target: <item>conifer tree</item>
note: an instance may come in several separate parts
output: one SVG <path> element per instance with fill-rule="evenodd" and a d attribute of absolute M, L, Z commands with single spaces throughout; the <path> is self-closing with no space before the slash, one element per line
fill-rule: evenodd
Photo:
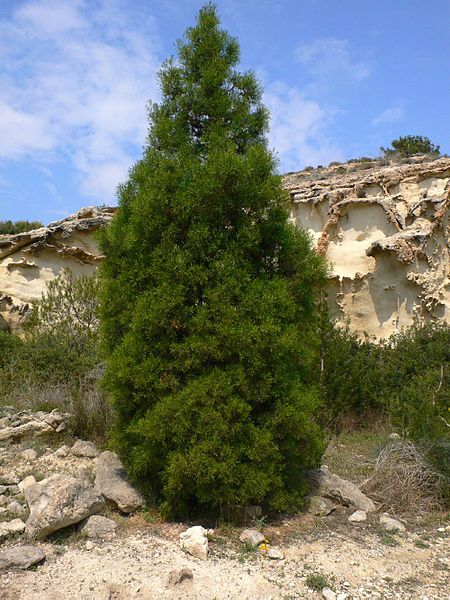
<path fill-rule="evenodd" d="M 305 493 L 303 470 L 319 463 L 323 437 L 313 418 L 317 408 L 317 293 L 325 278 L 325 266 L 313 250 L 308 236 L 287 223 L 287 196 L 276 173 L 276 160 L 267 147 L 268 114 L 261 101 L 262 91 L 252 72 L 238 73 L 239 49 L 237 41 L 221 28 L 215 7 L 209 3 L 199 11 L 197 21 L 177 44 L 177 57 L 166 60 L 159 74 L 162 101 L 149 107 L 149 135 L 142 159 L 132 168 L 127 182 L 119 187 L 119 211 L 100 242 L 106 258 L 101 271 L 101 324 L 106 367 L 105 382 L 118 418 L 112 440 L 134 479 L 172 515 L 184 516 L 199 511 L 216 513 L 254 502 L 278 510 L 299 506 Z"/>

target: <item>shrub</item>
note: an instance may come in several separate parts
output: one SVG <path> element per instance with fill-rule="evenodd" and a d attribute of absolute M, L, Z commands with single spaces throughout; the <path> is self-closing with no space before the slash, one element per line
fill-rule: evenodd
<path fill-rule="evenodd" d="M 28 221 L 20 221 L 14 222 L 10 220 L 5 221 L 0 221 L 0 235 L 5 234 L 16 234 L 36 229 L 43 227 L 42 223 L 35 221 L 30 222 Z"/>
<path fill-rule="evenodd" d="M 408 441 L 401 441 L 389 445 L 383 449 L 378 458 L 372 475 L 363 486 L 363 490 L 381 503 L 383 509 L 398 514 L 422 514 L 441 507 L 443 484 L 443 478 L 427 460 L 423 451 L 416 445 Z"/>
<path fill-rule="evenodd" d="M 236 40 L 220 29 L 215 9 L 210 3 L 200 11 L 197 23 L 178 44 L 178 59 L 167 60 L 159 76 L 163 102 L 150 108 L 150 134 L 143 158 L 133 167 L 128 181 L 120 187 L 118 213 L 103 235 L 101 245 L 106 257 L 101 271 L 103 347 L 107 365 L 105 383 L 118 416 L 113 441 L 132 475 L 172 515 L 226 511 L 238 505 L 263 504 L 277 510 L 299 506 L 305 493 L 303 470 L 319 463 L 323 446 L 321 432 L 314 419 L 320 397 L 315 382 L 318 354 L 316 292 L 325 279 L 325 267 L 313 250 L 310 238 L 287 223 L 288 199 L 275 172 L 275 160 L 266 147 L 267 112 L 261 103 L 261 90 L 252 73 L 237 73 L 239 50 Z"/>
<path fill-rule="evenodd" d="M 385 157 L 409 157 L 418 154 L 440 155 L 440 146 L 434 144 L 428 137 L 416 135 L 408 135 L 394 139 L 391 143 L 392 148 L 387 148 L 381 147 L 380 150 Z"/>

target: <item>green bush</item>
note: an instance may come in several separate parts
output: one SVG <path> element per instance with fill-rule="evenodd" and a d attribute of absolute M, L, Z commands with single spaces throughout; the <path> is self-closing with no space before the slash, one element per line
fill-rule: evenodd
<path fill-rule="evenodd" d="M 14 222 L 10 220 L 0 221 L 0 235 L 5 234 L 16 234 L 36 229 L 43 227 L 42 223 L 35 221 L 30 222 L 28 221 L 18 221 Z"/>
<path fill-rule="evenodd" d="M 260 503 L 277 510 L 299 506 L 306 492 L 302 471 L 319 463 L 323 447 L 321 432 L 314 419 L 320 400 L 316 381 L 318 372 L 317 293 L 325 278 L 325 266 L 313 250 L 308 236 L 287 223 L 288 199 L 275 172 L 276 161 L 266 147 L 267 112 L 261 103 L 261 90 L 252 73 L 237 73 L 239 50 L 237 41 L 221 30 L 214 6 L 208 5 L 200 11 L 197 23 L 178 44 L 178 58 L 166 61 L 159 76 L 162 90 L 162 104 L 150 106 L 150 134 L 143 158 L 134 167 L 127 182 L 120 187 L 118 213 L 102 237 L 101 245 L 106 258 L 101 268 L 101 320 L 106 367 L 105 383 L 118 417 L 113 440 L 132 476 L 171 514 L 184 516 L 197 512 L 223 514 L 239 505 Z"/>
<path fill-rule="evenodd" d="M 381 147 L 380 150 L 383 154 L 384 157 L 409 157 L 418 154 L 427 154 L 439 156 L 440 154 L 440 146 L 433 143 L 431 141 L 428 137 L 415 135 L 408 135 L 394 139 L 391 143 L 392 148 L 387 148 Z"/>
<path fill-rule="evenodd" d="M 101 374 L 98 346 L 97 317 L 97 276 L 76 278 L 70 271 L 64 271 L 50 283 L 40 303 L 36 304 L 28 323 L 25 336 L 20 337 L 0 332 L 0 402 L 4 405 L 13 405 L 19 410 L 26 408 L 34 410 L 51 410 L 55 408 L 71 413 L 71 432 L 80 437 L 89 436 L 100 441 L 104 440 L 112 418 L 112 412 L 98 384 Z"/>

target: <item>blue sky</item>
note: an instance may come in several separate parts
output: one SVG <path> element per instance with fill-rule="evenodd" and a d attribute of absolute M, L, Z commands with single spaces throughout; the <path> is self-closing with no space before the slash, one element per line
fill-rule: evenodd
<path fill-rule="evenodd" d="M 146 100 L 158 101 L 158 88 L 154 77 L 162 60 L 174 52 L 174 42 L 194 20 L 202 1 L 191 0 L 0 0 L 0 219 L 38 219 L 46 223 L 65 216 L 88 204 L 115 204 L 115 186 L 126 178 L 128 169 L 141 154 L 147 127 Z M 450 154 L 450 0 L 315 0 L 221 0 L 217 3 L 224 27 L 241 43 L 242 68 L 255 70 L 265 89 L 265 101 L 271 112 L 270 146 L 278 152 L 281 172 L 361 156 L 376 156 L 380 145 L 386 145 L 398 135 L 417 134 L 428 136 Z"/>

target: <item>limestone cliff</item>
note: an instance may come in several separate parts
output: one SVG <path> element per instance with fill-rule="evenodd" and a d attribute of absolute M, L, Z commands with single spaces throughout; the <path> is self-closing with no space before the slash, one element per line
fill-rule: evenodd
<path fill-rule="evenodd" d="M 283 182 L 291 197 L 291 218 L 295 224 L 309 230 L 319 250 L 331 264 L 329 291 L 331 314 L 339 320 L 349 320 L 351 329 L 363 336 L 387 337 L 400 328 L 421 320 L 450 319 L 449 257 L 450 157 L 432 160 L 421 157 L 402 163 L 383 164 L 379 161 L 359 161 L 284 175 Z M 90 207 L 41 229 L 12 236 L 0 236 L 0 328 L 8 324 L 14 329 L 19 325 L 31 302 L 40 298 L 48 282 L 66 266 L 76 273 L 92 273 L 101 258 L 93 233 L 111 220 L 115 209 Z"/>
<path fill-rule="evenodd" d="M 93 234 L 98 228 L 107 224 L 114 214 L 115 208 L 100 208 L 88 207 L 63 220 L 51 223 L 46 227 L 32 231 L 15 235 L 0 235 L 0 328 L 8 326 L 15 330 L 27 312 L 31 303 L 40 298 L 48 282 L 56 277 L 63 268 L 69 267 L 74 273 L 87 274 L 94 272 L 101 257 Z"/>
<path fill-rule="evenodd" d="M 383 165 L 381 161 L 352 162 L 327 168 L 290 174 L 284 176 L 284 184 L 292 198 L 291 217 L 295 224 L 308 230 L 316 242 L 318 251 L 326 257 L 331 266 L 329 293 L 331 314 L 339 320 L 348 320 L 351 329 L 363 336 L 387 337 L 397 330 L 414 322 L 436 319 L 450 320 L 449 247 L 450 157 L 434 160 L 419 157 L 400 163 Z"/>

